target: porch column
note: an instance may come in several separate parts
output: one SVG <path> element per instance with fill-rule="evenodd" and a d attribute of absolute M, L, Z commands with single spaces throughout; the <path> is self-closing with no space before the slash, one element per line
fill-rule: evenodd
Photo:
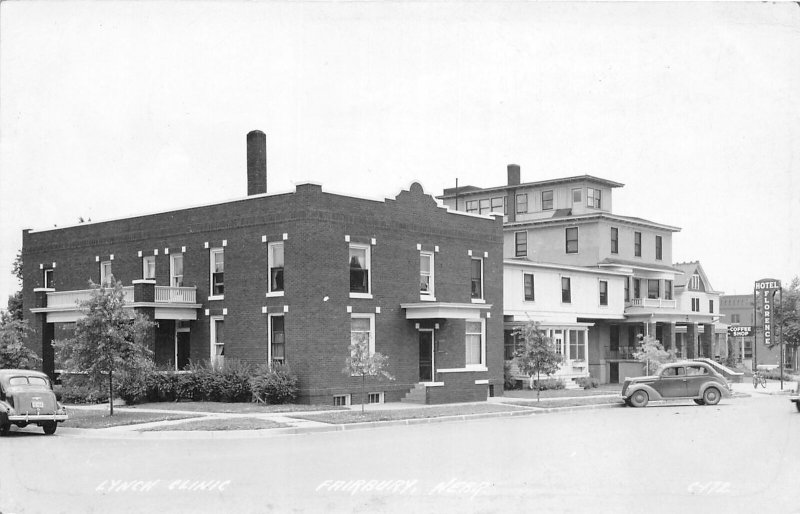
<path fill-rule="evenodd" d="M 665 350 L 670 351 L 670 350 L 675 351 L 675 323 L 669 322 L 671 323 L 662 323 L 662 338 L 664 339 L 661 343 Z"/>
<path fill-rule="evenodd" d="M 146 303 L 153 304 L 155 301 L 155 280 L 142 280 L 133 280 L 134 292 L 134 303 Z M 141 306 L 133 308 L 136 314 L 141 314 L 151 322 L 155 322 L 155 308 L 152 306 Z M 156 347 L 155 346 L 155 334 L 156 328 L 154 324 L 146 333 L 144 342 L 147 348 L 151 350 L 155 356 Z"/>
<path fill-rule="evenodd" d="M 36 313 L 34 316 L 33 325 L 34 335 L 31 339 L 26 338 L 30 343 L 25 345 L 35 351 L 42 359 L 42 371 L 48 375 L 53 381 L 55 377 L 54 349 L 52 343 L 54 336 L 54 324 L 47 322 L 47 313 Z M 34 308 L 47 308 L 47 293 L 56 291 L 50 288 L 34 288 Z"/>
<path fill-rule="evenodd" d="M 652 336 L 650 337 L 656 338 L 657 331 L 656 330 L 656 323 L 654 322 L 649 322 L 645 324 L 645 335 Z"/>
<path fill-rule="evenodd" d="M 701 339 L 702 349 L 702 353 L 704 357 L 713 359 L 714 355 L 713 351 L 714 347 L 713 342 L 714 342 L 715 326 L 712 324 L 703 324 L 703 328 L 704 330 Z"/>
<path fill-rule="evenodd" d="M 696 323 L 687 323 L 687 327 L 685 345 L 685 358 L 692 359 L 697 357 L 697 332 L 698 332 Z"/>

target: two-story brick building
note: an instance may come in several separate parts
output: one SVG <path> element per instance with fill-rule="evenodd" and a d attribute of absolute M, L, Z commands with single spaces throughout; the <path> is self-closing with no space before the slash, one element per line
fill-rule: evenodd
<path fill-rule="evenodd" d="M 35 329 L 28 343 L 44 357 L 44 370 L 52 374 L 56 366 L 50 341 L 67 335 L 81 314 L 76 302 L 88 297 L 89 280 L 99 284 L 111 277 L 124 283 L 129 306 L 158 322 L 150 338 L 157 363 L 180 370 L 190 361 L 236 359 L 254 363 L 285 362 L 299 375 L 301 399 L 308 402 L 347 404 L 359 390 L 359 381 L 342 373 L 350 341 L 367 337 L 371 350 L 387 354 L 395 381 L 372 384 L 368 401 L 397 401 L 406 396 L 430 403 L 482 400 L 494 392 L 501 394 L 503 381 L 502 220 L 494 216 L 453 212 L 441 206 L 416 183 L 392 199 L 376 201 L 326 193 L 318 184 L 301 184 L 291 193 L 267 194 L 266 137 L 258 130 L 247 135 L 248 197 L 235 201 L 71 227 L 23 231 L 23 291 L 26 317 Z"/>
<path fill-rule="evenodd" d="M 504 217 L 504 248 L 506 349 L 510 347 L 509 334 L 514 327 L 529 320 L 539 321 L 556 343 L 565 361 L 558 375 L 574 378 L 590 374 L 604 382 L 618 382 L 622 377 L 641 373 L 641 365 L 632 359 L 640 336 L 652 334 L 666 346 L 690 358 L 699 355 L 696 346 L 688 345 L 682 350 L 680 333 L 687 333 L 694 339 L 698 333 L 715 334 L 714 318 L 698 314 L 678 304 L 675 285 L 685 272 L 672 264 L 672 237 L 680 228 L 639 218 L 619 215 L 612 211 L 613 190 L 624 184 L 588 175 L 521 183 L 520 166 L 511 164 L 507 167 L 508 180 L 506 185 L 484 189 L 471 186 L 448 189 L 439 198 L 450 207 L 472 213 L 502 213 Z M 584 351 L 580 349 L 580 340 L 586 340 Z M 697 328 L 711 323 L 707 331 Z"/>

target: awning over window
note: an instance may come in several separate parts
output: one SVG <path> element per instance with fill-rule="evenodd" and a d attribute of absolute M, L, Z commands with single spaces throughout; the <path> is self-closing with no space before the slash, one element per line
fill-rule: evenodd
<path fill-rule="evenodd" d="M 473 319 L 480 318 L 482 312 L 490 310 L 493 305 L 482 303 L 454 303 L 432 302 L 422 302 L 418 303 L 409 303 L 401 304 L 401 308 L 406 309 L 406 319 Z"/>

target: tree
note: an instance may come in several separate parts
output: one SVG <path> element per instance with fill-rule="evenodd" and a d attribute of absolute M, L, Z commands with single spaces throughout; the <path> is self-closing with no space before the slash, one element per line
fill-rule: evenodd
<path fill-rule="evenodd" d="M 385 378 L 389 380 L 394 380 L 394 377 L 386 371 L 388 364 L 388 357 L 377 352 L 370 354 L 368 334 L 355 339 L 349 346 L 350 355 L 346 360 L 346 366 L 342 371 L 345 375 L 361 377 L 361 411 L 364 412 L 364 398 L 366 394 L 366 381 L 367 377 L 378 377 L 378 379 Z"/>
<path fill-rule="evenodd" d="M 782 330 L 782 336 L 784 344 L 795 347 L 800 346 L 800 277 L 795 277 L 791 282 L 788 288 L 784 288 L 782 292 L 782 304 L 777 301 L 780 296 L 776 295 L 776 307 L 775 320 L 779 323 L 780 329 L 776 326 L 776 330 Z M 777 342 L 776 338 L 772 339 Z"/>
<path fill-rule="evenodd" d="M 41 369 L 41 358 L 23 343 L 24 333 L 29 330 L 27 322 L 14 318 L 7 313 L 2 313 L 0 320 L 0 368 Z"/>
<path fill-rule="evenodd" d="M 529 377 L 530 385 L 532 389 L 535 374 L 537 385 L 537 401 L 539 401 L 540 393 L 539 383 L 541 374 L 549 375 L 557 371 L 562 359 L 561 355 L 557 353 L 553 342 L 540 327 L 538 322 L 529 322 L 524 325 L 515 329 L 514 333 L 517 343 L 514 354 L 514 360 L 519 370 Z"/>
<path fill-rule="evenodd" d="M 644 365 L 644 371 L 646 375 L 651 375 L 664 363 L 675 361 L 674 353 L 670 351 L 666 351 L 659 341 L 655 339 L 652 335 L 648 335 L 643 338 L 637 351 L 633 353 L 633 357 Z"/>
<path fill-rule="evenodd" d="M 113 415 L 113 382 L 115 373 L 133 373 L 147 366 L 151 360 L 152 353 L 145 344 L 146 333 L 153 327 L 153 323 L 140 314 L 132 317 L 126 309 L 122 283 L 112 279 L 109 284 L 101 286 L 91 283 L 92 292 L 89 299 L 81 303 L 80 308 L 86 315 L 77 321 L 73 338 L 55 341 L 56 356 L 68 372 L 86 374 L 89 384 L 100 390 L 106 381 L 108 385 L 110 415 Z"/>
<path fill-rule="evenodd" d="M 23 280 L 23 271 L 22 252 L 21 248 L 17 253 L 15 259 L 12 264 L 12 272 L 18 280 L 21 287 Z"/>
<path fill-rule="evenodd" d="M 9 295 L 8 300 L 6 313 L 11 319 L 22 320 L 24 316 L 23 317 L 22 298 L 22 291 L 18 291 L 12 295 Z"/>

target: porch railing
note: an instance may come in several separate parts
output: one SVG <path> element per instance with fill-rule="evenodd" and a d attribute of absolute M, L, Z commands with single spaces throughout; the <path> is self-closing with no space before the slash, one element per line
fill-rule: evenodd
<path fill-rule="evenodd" d="M 196 289 L 193 287 L 182 287 L 160 286 L 155 286 L 155 303 L 196 303 Z"/>
<path fill-rule="evenodd" d="M 656 308 L 675 309 L 676 307 L 676 300 L 670 300 L 658 298 L 654 299 L 646 298 L 634 298 L 630 300 L 630 306 L 635 307 L 645 307 Z"/>
<path fill-rule="evenodd" d="M 187 303 L 192 304 L 196 303 L 196 288 L 192 287 L 182 287 L 156 286 L 155 291 L 155 303 L 176 304 Z M 92 290 L 85 290 L 59 291 L 47 293 L 47 308 L 72 308 L 89 299 Z M 134 286 L 125 286 L 123 289 L 124 299 L 126 303 L 134 303 Z"/>
<path fill-rule="evenodd" d="M 630 360 L 634 359 L 633 354 L 638 350 L 634 347 L 620 347 L 616 350 L 606 350 L 606 359 L 613 360 Z"/>

